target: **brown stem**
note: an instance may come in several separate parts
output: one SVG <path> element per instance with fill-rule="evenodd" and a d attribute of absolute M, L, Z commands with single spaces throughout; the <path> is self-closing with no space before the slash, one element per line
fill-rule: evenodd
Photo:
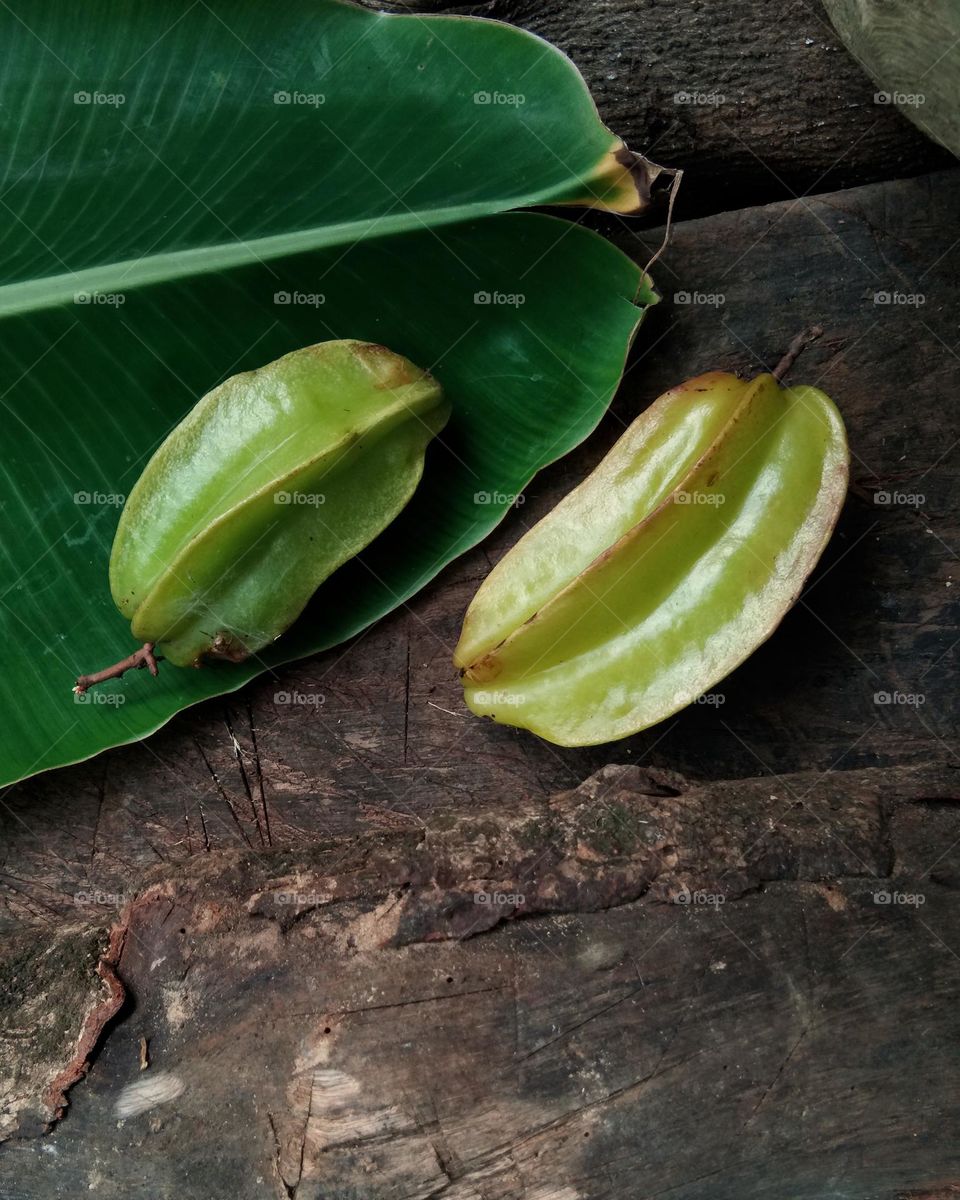
<path fill-rule="evenodd" d="M 152 676 L 156 677 L 158 673 L 157 658 L 154 654 L 154 643 L 148 642 L 135 652 L 126 658 L 105 669 L 78 677 L 73 690 L 77 695 L 83 695 L 89 687 L 110 679 L 121 677 L 127 670 L 147 668 Z"/>
<path fill-rule="evenodd" d="M 668 203 L 665 228 L 663 238 L 659 247 L 647 263 L 643 270 L 643 276 L 647 275 L 651 266 L 657 261 L 666 249 L 669 243 L 671 232 L 674 204 L 680 187 L 683 175 L 683 169 L 658 168 L 658 174 L 673 176 L 668 195 Z"/>
<path fill-rule="evenodd" d="M 824 331 L 822 326 L 815 325 L 804 330 L 793 339 L 784 355 L 771 374 L 778 382 L 782 381 L 783 377 L 806 347 L 822 335 Z"/>

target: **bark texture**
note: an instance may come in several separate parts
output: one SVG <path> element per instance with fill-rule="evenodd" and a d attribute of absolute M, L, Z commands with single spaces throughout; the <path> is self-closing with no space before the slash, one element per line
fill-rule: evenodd
<path fill-rule="evenodd" d="M 49 1197 L 59 1185 L 121 1200 L 144 1182 L 152 1195 L 187 1197 L 399 1197 L 458 1200 L 589 1200 L 618 1197 L 768 1197 L 773 1181 L 790 1197 L 929 1195 L 960 1173 L 952 1079 L 960 1021 L 949 999 L 960 981 L 960 961 L 947 943 L 957 931 L 956 848 L 958 801 L 950 774 L 936 768 L 812 773 L 696 785 L 668 771 L 609 765 L 572 791 L 544 799 L 518 798 L 416 831 L 385 830 L 316 845 L 310 850 L 196 856 L 173 876 L 161 867 L 148 873 L 114 929 L 120 972 L 135 1007 L 108 1040 L 66 1123 L 45 1143 L 17 1142 L 7 1151 L 21 1197 Z"/>

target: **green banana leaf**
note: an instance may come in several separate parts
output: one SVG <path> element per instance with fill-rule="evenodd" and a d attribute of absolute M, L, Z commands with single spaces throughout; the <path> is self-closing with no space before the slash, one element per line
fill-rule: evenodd
<path fill-rule="evenodd" d="M 463 18 L 384 15 L 331 0 L 152 0 L 89 0 L 72 6 L 58 0 L 16 0 L 0 7 L 0 142 L 6 167 L 0 191 L 6 218 L 1 283 L 0 310 L 43 304 L 60 295 L 128 286 L 408 229 L 415 230 L 543 202 L 585 203 L 624 212 L 642 209 L 660 170 L 631 152 L 601 123 L 583 79 L 568 58 L 535 36 L 497 22 Z"/>
<path fill-rule="evenodd" d="M 3 647 L 0 779 L 6 783 L 141 737 L 193 702 L 236 689 L 263 669 L 331 646 L 358 632 L 411 596 L 454 558 L 488 535 L 535 472 L 571 449 L 593 429 L 613 396 L 633 333 L 652 294 L 636 265 L 596 234 L 549 216 L 506 214 L 448 228 L 362 242 L 130 289 L 121 304 L 55 304 L 0 320 L 0 368 L 4 382 L 5 433 L 0 518 L 4 579 L 0 602 L 0 637 Z M 330 577 L 296 625 L 263 657 L 191 671 L 162 664 L 157 680 L 141 670 L 90 691 L 79 704 L 70 689 L 77 674 L 107 665 L 135 649 L 128 625 L 113 606 L 106 571 L 120 505 L 160 440 L 204 392 L 230 374 L 255 367 L 301 345 L 346 336 L 381 342 L 433 371 L 453 403 L 451 422 L 429 449 L 424 477 L 407 509 L 363 555 Z"/>
<path fill-rule="evenodd" d="M 6 422 L 0 488 L 1 784 L 83 758 L 151 732 L 188 704 L 235 689 L 266 667 L 336 644 L 398 605 L 493 528 L 533 473 L 577 444 L 596 424 L 612 396 L 643 307 L 655 298 L 633 263 L 593 234 L 555 219 L 527 214 L 490 216 L 507 208 L 549 202 L 591 204 L 624 212 L 642 210 L 661 170 L 630 152 L 601 124 L 583 81 L 567 58 L 538 39 L 499 23 L 448 17 L 386 16 L 327 0 L 91 1 L 82 5 L 17 0 L 0 6 L 0 129 L 4 257 L 0 277 L 0 398 Z M 74 700 L 72 680 L 133 650 L 131 635 L 108 595 L 107 562 L 120 506 L 156 445 L 202 394 L 232 373 L 255 367 L 305 344 L 339 336 L 380 341 L 434 372 L 453 400 L 454 418 L 430 454 L 417 496 L 386 535 L 325 585 L 297 625 L 262 659 L 193 672 L 163 666 L 158 680 L 138 672 Z"/>

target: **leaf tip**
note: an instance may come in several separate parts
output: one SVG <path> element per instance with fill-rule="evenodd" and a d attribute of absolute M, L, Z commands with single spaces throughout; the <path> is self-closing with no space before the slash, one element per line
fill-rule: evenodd
<path fill-rule="evenodd" d="M 683 174 L 682 170 L 662 166 L 631 150 L 622 139 L 617 138 L 584 180 L 584 190 L 566 203 L 627 215 L 638 215 L 648 211 L 663 193 L 668 196 L 671 208 Z"/>

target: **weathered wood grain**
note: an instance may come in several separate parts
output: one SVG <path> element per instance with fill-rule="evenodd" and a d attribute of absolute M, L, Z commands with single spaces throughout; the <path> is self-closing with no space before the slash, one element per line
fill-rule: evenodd
<path fill-rule="evenodd" d="M 114 1029 L 64 1120 L 46 1140 L 10 1143 L 0 1167 L 10 1200 L 92 1191 L 104 1200 L 136 1196 L 399 1200 L 614 1200 L 763 1198 L 888 1197 L 929 1191 L 960 1175 L 955 1088 L 960 1020 L 953 1000 L 960 977 L 956 890 L 930 875 L 933 864 L 956 870 L 959 809 L 949 770 L 922 768 L 802 774 L 697 786 L 670 772 L 610 766 L 573 792 L 465 813 L 430 830 L 373 833 L 300 851 L 235 852 L 198 857 L 173 876 L 159 867 L 124 913 L 120 973 L 132 998 L 127 1019 Z"/>

